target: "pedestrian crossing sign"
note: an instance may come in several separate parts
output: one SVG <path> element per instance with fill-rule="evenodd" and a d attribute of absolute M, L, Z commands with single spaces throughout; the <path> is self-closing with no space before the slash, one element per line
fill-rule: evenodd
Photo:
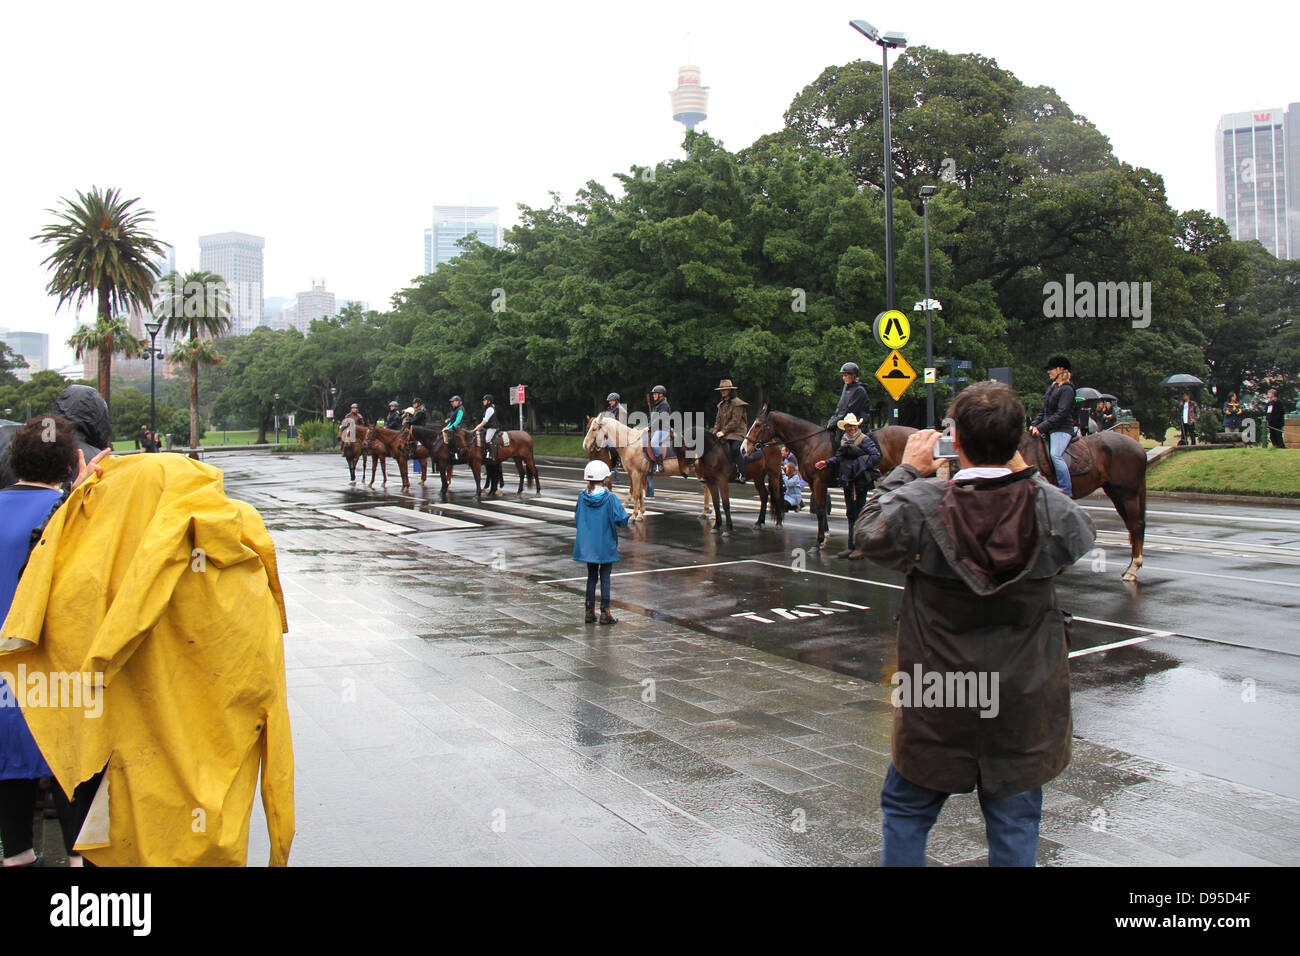
<path fill-rule="evenodd" d="M 906 314 L 896 309 L 892 309 L 880 313 L 875 319 L 873 325 L 873 334 L 878 344 L 888 349 L 895 350 L 903 348 L 910 339 L 910 321 Z"/>
<path fill-rule="evenodd" d="M 896 402 L 917 377 L 917 373 L 912 368 L 898 350 L 894 349 L 876 372 L 876 377 Z"/>

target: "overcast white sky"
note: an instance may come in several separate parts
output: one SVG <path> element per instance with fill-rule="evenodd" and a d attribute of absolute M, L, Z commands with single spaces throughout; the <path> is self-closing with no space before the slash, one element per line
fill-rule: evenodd
<path fill-rule="evenodd" d="M 1221 113 L 1300 102 L 1300 3 L 1270 0 L 1230 7 L 1136 0 L 1081 3 L 932 0 L 925 5 L 851 0 L 697 0 L 693 3 L 525 2 L 228 2 L 74 2 L 8 5 L 0 52 L 5 171 L 11 198 L 0 240 L 6 306 L 0 327 L 51 332 L 51 362 L 65 365 L 74 316 L 45 295 L 44 250 L 29 238 L 50 220 L 47 210 L 79 188 L 117 186 L 155 213 L 157 236 L 176 245 L 179 269 L 198 268 L 198 235 L 231 230 L 265 236 L 265 295 L 291 297 L 320 275 L 334 293 L 382 308 L 423 269 L 423 234 L 435 202 L 498 205 L 512 225 L 517 202 L 543 206 L 552 188 L 568 199 L 585 181 L 678 155 L 682 128 L 671 119 L 668 96 L 689 47 L 711 92 L 706 130 L 734 150 L 779 127 L 787 104 L 827 66 L 880 53 L 847 25 L 854 17 L 906 33 L 912 43 L 991 57 L 1026 83 L 1050 85 L 1109 137 L 1119 158 L 1163 173 L 1173 207 L 1214 209 L 1213 129 Z M 1201 10 L 1243 16 L 1210 23 Z"/>

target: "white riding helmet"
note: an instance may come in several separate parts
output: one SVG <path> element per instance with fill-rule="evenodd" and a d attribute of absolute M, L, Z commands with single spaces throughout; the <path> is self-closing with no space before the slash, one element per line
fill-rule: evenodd
<path fill-rule="evenodd" d="M 604 481 L 610 474 L 610 467 L 601 460 L 593 460 L 586 465 L 584 472 L 584 480 L 591 481 Z"/>

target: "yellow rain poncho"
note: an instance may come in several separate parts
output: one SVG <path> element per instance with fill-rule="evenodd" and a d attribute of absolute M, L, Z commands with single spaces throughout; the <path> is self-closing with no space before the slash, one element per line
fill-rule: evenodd
<path fill-rule="evenodd" d="M 294 830 L 292 749 L 287 711 L 282 633 L 287 629 L 272 540 L 255 508 L 224 496 L 221 471 L 179 455 L 157 454 L 105 460 L 102 477 L 88 479 L 51 518 L 24 574 L 0 634 L 0 671 L 25 679 L 23 712 L 33 735 L 65 794 L 106 766 L 105 779 L 76 845 L 96 865 L 244 865 L 259 764 L 273 865 L 286 865 Z"/>

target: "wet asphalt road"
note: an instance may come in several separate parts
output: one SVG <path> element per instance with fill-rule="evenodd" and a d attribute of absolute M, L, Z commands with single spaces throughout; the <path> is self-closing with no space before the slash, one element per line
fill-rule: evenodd
<path fill-rule="evenodd" d="M 1076 735 L 1097 743 L 1294 798 L 1300 798 L 1300 756 L 1296 731 L 1300 710 L 1300 508 L 1150 499 L 1145 564 L 1134 586 L 1119 579 L 1129 557 L 1126 532 L 1104 496 L 1082 502 L 1097 527 L 1099 549 L 1065 573 L 1057 583 L 1062 604 L 1075 617 L 1071 666 Z M 667 478 L 647 502 L 649 518 L 620 535 L 622 561 L 615 569 L 613 596 L 616 608 L 672 622 L 768 652 L 884 685 L 894 672 L 893 633 L 902 575 L 876 566 L 833 558 L 847 541 L 842 500 L 835 506 L 827 551 L 815 551 L 815 525 L 807 513 L 788 515 L 783 529 L 753 527 L 758 511 L 752 487 L 733 496 L 734 533 L 719 536 L 699 516 L 701 499 L 696 482 Z M 301 474 L 301 506 L 355 523 L 368 534 L 398 533 L 431 549 L 465 558 L 467 573 L 482 565 L 547 582 L 573 593 L 579 611 L 586 569 L 571 560 L 573 503 L 582 485 L 580 464 L 566 461 L 541 462 L 543 496 L 476 502 L 467 469 L 459 468 L 448 503 L 440 500 L 436 481 L 402 492 L 395 477 L 387 487 L 349 483 L 343 462 L 332 456 L 294 456 L 294 468 Z M 507 490 L 514 492 L 516 477 L 507 470 Z"/>

